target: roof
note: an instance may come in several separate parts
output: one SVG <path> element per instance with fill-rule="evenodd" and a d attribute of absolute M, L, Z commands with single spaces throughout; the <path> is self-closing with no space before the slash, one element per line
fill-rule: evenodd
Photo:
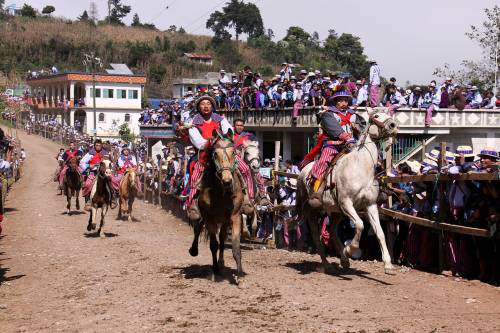
<path fill-rule="evenodd" d="M 92 74 L 87 73 L 83 72 L 69 72 L 65 73 L 51 75 L 47 75 L 34 78 L 28 78 L 26 81 L 28 85 L 33 85 L 30 83 L 49 84 L 57 82 L 78 81 L 84 81 L 89 82 L 93 81 L 92 78 Z M 134 75 L 119 74 L 99 73 L 95 73 L 95 81 L 98 82 L 119 83 L 138 84 L 146 84 L 146 77 L 144 74 Z"/>
<path fill-rule="evenodd" d="M 111 69 L 106 69 L 106 72 L 109 74 L 122 75 L 133 75 L 134 73 L 130 70 L 126 64 L 115 64 L 111 63 L 110 66 L 113 68 Z"/>
<path fill-rule="evenodd" d="M 208 54 L 194 53 L 184 53 L 184 56 L 188 57 L 188 58 L 203 59 L 211 60 L 212 58 L 212 56 Z"/>

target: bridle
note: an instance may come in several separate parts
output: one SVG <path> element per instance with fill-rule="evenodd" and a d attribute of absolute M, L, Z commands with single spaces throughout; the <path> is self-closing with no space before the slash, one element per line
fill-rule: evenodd
<path fill-rule="evenodd" d="M 229 147 L 230 148 L 234 149 L 234 145 L 235 144 L 231 143 L 230 144 L 224 147 L 215 147 L 213 148 L 212 157 L 216 170 L 216 175 L 221 181 L 221 176 L 222 172 L 226 171 L 230 171 L 232 175 L 237 168 L 237 162 L 235 158 L 233 156 L 233 162 L 231 166 L 222 166 L 215 156 L 217 150 L 222 150 L 223 154 L 223 156 L 230 160 L 230 156 L 228 152 Z M 227 139 L 221 137 L 219 140 L 229 141 L 231 140 Z"/>

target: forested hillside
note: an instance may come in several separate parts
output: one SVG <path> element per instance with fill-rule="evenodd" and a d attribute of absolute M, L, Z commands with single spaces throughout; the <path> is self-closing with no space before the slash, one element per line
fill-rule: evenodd
<path fill-rule="evenodd" d="M 215 11 L 207 22 L 207 27 L 214 31 L 214 37 L 185 34 L 184 29 L 171 28 L 167 31 L 160 31 L 153 25 L 140 23 L 139 19 L 135 17 L 132 26 L 126 26 L 118 21 L 114 24 L 112 19 L 96 22 L 88 19 L 86 12 L 77 20 L 50 17 L 50 15 L 0 16 L 0 83 L 9 84 L 22 83 L 25 73 L 29 70 L 50 69 L 54 64 L 60 71 L 69 70 L 84 70 L 82 62 L 84 53 L 92 50 L 101 58 L 106 66 L 110 63 L 126 63 L 133 71 L 147 74 L 148 80 L 146 90 L 148 97 L 161 97 L 170 95 L 172 80 L 178 77 L 190 77 L 209 71 L 218 71 L 221 67 L 228 71 L 239 71 L 245 64 L 266 76 L 275 74 L 281 62 L 300 64 L 307 70 L 321 70 L 348 71 L 357 77 L 366 76 L 368 68 L 362 45 L 358 37 L 348 34 L 338 35 L 333 29 L 323 41 L 316 32 L 308 33 L 299 27 L 291 26 L 283 40 L 276 41 L 271 30 L 265 30 L 257 7 L 236 9 L 232 12 L 241 12 L 246 9 L 257 13 L 251 23 L 233 18 L 231 12 L 225 10 L 234 6 L 246 6 L 236 0 L 230 0 L 222 12 Z M 196 64 L 181 57 L 186 52 L 196 52 L 212 54 L 214 61 L 213 66 Z M 233 40 L 229 27 L 242 24 L 238 37 Z M 247 42 L 239 40 L 246 32 Z M 244 24 L 251 25 L 251 30 L 245 28 Z"/>

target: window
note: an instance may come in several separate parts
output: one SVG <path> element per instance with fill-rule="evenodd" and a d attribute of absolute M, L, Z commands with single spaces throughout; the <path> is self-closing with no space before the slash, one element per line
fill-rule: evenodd
<path fill-rule="evenodd" d="M 103 89 L 103 97 L 106 98 L 113 98 L 114 89 Z"/>
<path fill-rule="evenodd" d="M 127 97 L 127 90 L 123 89 L 117 89 L 117 98 L 120 99 L 126 99 Z"/>
<path fill-rule="evenodd" d="M 100 88 L 96 88 L 96 96 L 94 97 L 99 98 L 101 97 L 101 90 Z M 94 94 L 93 93 L 93 88 L 90 88 L 90 95 L 92 98 Z"/>
<path fill-rule="evenodd" d="M 128 93 L 128 99 L 138 99 L 138 90 L 129 90 Z"/>
<path fill-rule="evenodd" d="M 100 122 L 104 122 L 105 121 L 105 117 L 104 113 L 99 113 L 98 117 L 98 121 Z"/>
<path fill-rule="evenodd" d="M 125 114 L 125 122 L 130 122 L 130 114 Z"/>

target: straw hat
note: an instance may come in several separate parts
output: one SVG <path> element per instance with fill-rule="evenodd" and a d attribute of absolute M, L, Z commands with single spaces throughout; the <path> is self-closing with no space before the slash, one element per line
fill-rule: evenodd
<path fill-rule="evenodd" d="M 437 162 L 439 158 L 440 152 L 436 149 L 432 149 L 431 152 L 425 154 L 426 157 L 431 160 Z"/>
<path fill-rule="evenodd" d="M 498 152 L 492 147 L 485 147 L 485 148 L 481 150 L 481 151 L 477 156 L 481 158 L 486 158 L 494 160 L 498 160 L 499 158 Z"/>
<path fill-rule="evenodd" d="M 425 158 L 422 162 L 422 166 L 423 166 L 427 168 L 437 168 L 438 166 L 437 162 L 431 159 L 427 158 Z"/>
<path fill-rule="evenodd" d="M 462 145 L 464 146 L 459 146 L 457 147 L 455 156 L 457 157 L 461 157 L 459 156 L 462 155 L 465 157 L 474 157 L 473 150 L 471 146 Z"/>
<path fill-rule="evenodd" d="M 148 169 L 152 169 L 153 167 L 153 165 L 152 164 L 148 162 L 147 164 L 146 162 L 146 168 Z"/>
<path fill-rule="evenodd" d="M 422 165 L 421 163 L 415 160 L 410 160 L 405 162 L 409 167 L 413 173 L 417 173 L 416 174 L 420 172 Z"/>
<path fill-rule="evenodd" d="M 296 188 L 297 190 L 297 179 L 293 178 L 289 178 L 286 183 L 286 186 L 290 188 L 295 190 Z"/>

